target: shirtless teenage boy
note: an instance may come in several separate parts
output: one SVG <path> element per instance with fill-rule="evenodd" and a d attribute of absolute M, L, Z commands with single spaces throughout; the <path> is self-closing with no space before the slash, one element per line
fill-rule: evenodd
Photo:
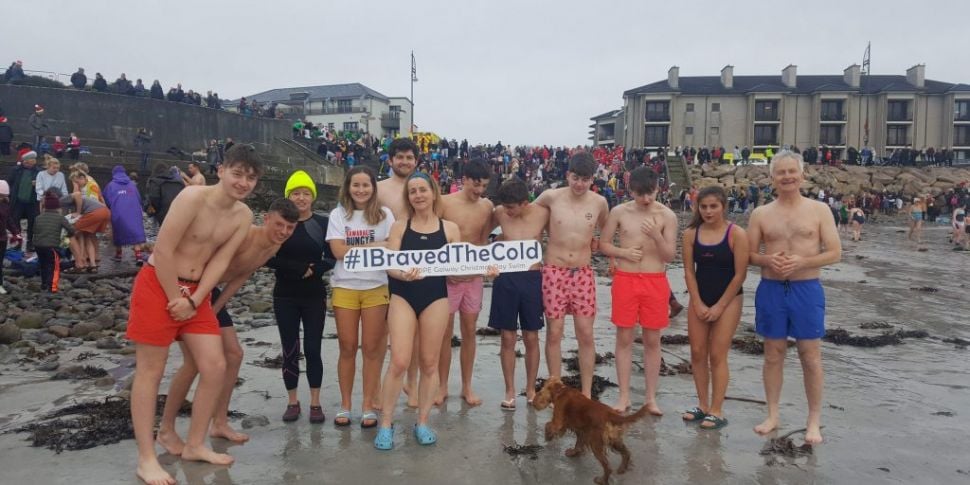
<path fill-rule="evenodd" d="M 656 172 L 647 167 L 641 167 L 632 171 L 629 184 L 634 199 L 613 208 L 601 233 L 600 248 L 603 254 L 618 259 L 611 289 L 612 301 L 612 321 L 617 327 L 616 350 L 616 365 L 619 388 L 619 400 L 613 408 L 622 413 L 631 406 L 629 394 L 632 362 L 632 350 L 636 332 L 634 325 L 638 322 L 642 329 L 643 337 L 646 392 L 645 404 L 651 414 L 659 416 L 663 414 L 655 400 L 661 361 L 660 332 L 669 325 L 668 301 L 671 293 L 665 266 L 675 258 L 678 223 L 674 212 L 656 200 L 658 189 Z M 613 245 L 613 237 L 619 232 L 619 246 Z"/>
<path fill-rule="evenodd" d="M 454 330 L 454 317 L 457 312 L 460 316 L 460 328 L 461 336 L 460 359 L 462 384 L 461 397 L 471 406 L 477 406 L 482 402 L 472 389 L 471 385 L 476 349 L 476 324 L 481 308 L 483 293 L 483 279 L 481 275 L 451 276 L 447 278 L 450 311 L 449 322 L 443 339 L 439 361 L 439 390 L 434 402 L 439 405 L 447 398 L 449 377 L 452 358 L 451 341 Z M 488 187 L 491 173 L 483 159 L 472 159 L 463 167 L 462 188 L 459 192 L 443 196 L 442 201 L 442 218 L 456 223 L 460 229 L 461 241 L 476 245 L 488 244 L 488 236 L 492 228 L 491 223 L 493 203 L 482 196 Z"/>
<path fill-rule="evenodd" d="M 595 362 L 595 351 L 593 337 L 593 325 L 596 313 L 595 277 L 590 265 L 592 252 L 595 248 L 594 232 L 603 227 L 609 212 L 606 198 L 589 191 L 597 163 L 588 152 L 579 152 L 570 156 L 565 187 L 544 191 L 534 203 L 550 210 L 548 242 L 542 274 L 543 304 L 547 319 L 546 358 L 550 376 L 561 377 L 561 344 L 566 314 L 572 314 L 578 343 L 582 393 L 590 398 Z"/>
<path fill-rule="evenodd" d="M 493 282 L 491 306 L 488 326 L 500 330 L 502 335 L 500 357 L 505 385 L 505 395 L 501 405 L 502 410 L 514 410 L 516 394 L 514 381 L 515 363 L 516 330 L 520 328 L 525 347 L 526 382 L 525 386 L 527 401 L 530 405 L 535 395 L 535 384 L 540 360 L 539 341 L 539 330 L 543 328 L 542 281 L 540 265 L 536 264 L 528 271 L 504 273 Z M 502 229 L 502 238 L 506 240 L 540 240 L 549 219 L 549 210 L 544 207 L 529 203 L 527 185 L 519 179 L 514 178 L 502 184 L 498 191 L 499 206 L 494 210 L 492 226 L 499 225 Z"/>
<path fill-rule="evenodd" d="M 136 278 L 132 290 L 127 337 L 136 343 L 136 365 L 131 396 L 131 413 L 138 450 L 137 476 L 151 485 L 176 483 L 160 465 L 154 448 L 153 429 L 159 384 L 163 375 L 170 344 L 180 336 L 199 367 L 200 379 L 193 404 L 193 414 L 182 459 L 226 465 L 234 461 L 230 455 L 216 453 L 205 446 L 204 440 L 222 388 L 226 365 L 220 329 L 210 301 L 210 293 L 224 273 L 237 249 L 245 239 L 252 221 L 252 211 L 241 201 L 252 192 L 261 173 L 261 163 L 255 149 L 241 144 L 226 153 L 226 162 L 218 170 L 219 182 L 212 186 L 184 188 L 176 197 L 160 230 L 153 254 Z"/>
<path fill-rule="evenodd" d="M 188 166 L 188 173 L 181 172 L 182 179 L 186 186 L 206 186 L 206 181 L 204 175 L 201 174 L 201 170 L 199 166 L 196 162 L 190 162 Z"/>
<path fill-rule="evenodd" d="M 413 140 L 401 137 L 393 140 L 388 149 L 388 162 L 392 170 L 391 178 L 377 182 L 377 194 L 380 205 L 387 207 L 391 210 L 396 220 L 406 220 L 409 216 L 407 209 L 407 202 L 404 197 L 406 181 L 415 172 L 418 162 L 419 149 Z M 418 371 L 418 362 L 417 357 L 419 353 L 415 351 L 412 355 L 412 361 L 409 367 L 403 389 L 407 396 L 407 403 L 409 407 L 418 407 L 417 387 Z M 415 350 L 419 339 L 415 338 Z M 377 395 L 381 395 L 379 388 Z"/>
<path fill-rule="evenodd" d="M 763 375 L 768 411 L 768 418 L 753 429 L 760 434 L 768 433 L 779 427 L 779 405 L 788 337 L 795 338 L 803 371 L 808 410 L 805 441 L 809 444 L 821 443 L 820 421 L 823 387 L 823 375 L 819 340 L 825 333 L 824 323 L 825 296 L 819 280 L 820 268 L 841 261 L 841 244 L 832 213 L 825 204 L 803 197 L 799 191 L 804 179 L 802 156 L 785 150 L 770 161 L 769 172 L 778 195 L 776 200 L 753 211 L 749 224 L 748 233 L 751 264 L 762 267 L 762 278 L 755 296 L 757 333 L 764 337 L 764 364 Z"/>
<path fill-rule="evenodd" d="M 265 216 L 263 226 L 250 226 L 245 241 L 239 246 L 220 282 L 225 284 L 222 290 L 216 288 L 211 292 L 212 308 L 218 318 L 226 360 L 226 372 L 210 432 L 210 437 L 223 438 L 241 444 L 249 439 L 248 435 L 233 430 L 227 419 L 230 398 L 235 387 L 244 354 L 226 305 L 257 269 L 264 265 L 279 249 L 280 245 L 292 235 L 299 218 L 299 211 L 291 200 L 281 198 L 273 202 Z M 184 444 L 175 431 L 175 420 L 192 383 L 198 373 L 198 369 L 184 342 L 180 342 L 183 358 L 183 365 L 172 378 L 156 440 L 169 452 L 176 455 L 181 454 Z"/>

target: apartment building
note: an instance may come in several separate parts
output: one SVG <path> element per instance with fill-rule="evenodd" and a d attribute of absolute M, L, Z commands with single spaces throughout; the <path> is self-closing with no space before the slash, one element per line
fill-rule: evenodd
<path fill-rule="evenodd" d="M 970 85 L 925 79 L 925 65 L 919 64 L 908 69 L 904 75 L 865 75 L 857 64 L 847 67 L 841 75 L 797 75 L 797 66 L 789 65 L 778 75 L 735 76 L 733 65 L 724 66 L 719 76 L 680 77 L 678 66 L 671 67 L 666 79 L 628 90 L 623 95 L 622 119 L 626 128 L 622 138 L 628 147 L 693 146 L 748 146 L 757 151 L 784 145 L 803 147 L 824 145 L 843 153 L 846 148 L 869 146 L 880 157 L 898 148 L 954 150 L 956 159 L 970 159 Z"/>

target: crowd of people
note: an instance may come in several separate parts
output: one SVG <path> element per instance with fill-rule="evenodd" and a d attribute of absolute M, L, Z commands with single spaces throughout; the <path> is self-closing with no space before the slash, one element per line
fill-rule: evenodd
<path fill-rule="evenodd" d="M 937 149 L 930 147 L 919 149 L 908 146 L 890 150 L 883 156 L 877 155 L 871 147 L 864 146 L 861 150 L 849 145 L 845 150 L 824 145 L 810 146 L 803 150 L 794 145 L 782 145 L 777 148 L 769 147 L 759 150 L 754 150 L 747 146 L 740 147 L 735 145 L 732 150 L 719 146 L 708 147 L 678 146 L 672 151 L 676 156 L 681 157 L 689 164 L 703 164 L 707 163 L 747 165 L 757 160 L 764 164 L 771 159 L 778 150 L 800 153 L 807 164 L 818 165 L 839 166 L 843 164 L 867 166 L 954 166 L 955 152 L 948 148 Z M 660 148 L 664 153 L 667 148 Z"/>

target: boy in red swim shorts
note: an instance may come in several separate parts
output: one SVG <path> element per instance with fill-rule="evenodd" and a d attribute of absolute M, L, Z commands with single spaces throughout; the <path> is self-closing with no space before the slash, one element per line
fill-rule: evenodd
<path fill-rule="evenodd" d="M 159 232 L 154 252 L 135 280 L 132 291 L 127 337 L 136 343 L 136 366 L 131 395 L 131 412 L 138 453 L 137 476 L 150 485 L 174 484 L 176 480 L 158 463 L 153 432 L 159 384 L 164 372 L 170 345 L 177 337 L 184 342 L 198 367 L 200 379 L 194 399 L 192 419 L 184 448 L 161 442 L 171 454 L 181 454 L 183 459 L 225 465 L 232 464 L 232 456 L 213 452 L 204 442 L 222 387 L 226 365 L 219 325 L 211 306 L 210 293 L 223 275 L 237 249 L 246 238 L 252 219 L 252 211 L 241 201 L 251 193 L 261 172 L 261 164 L 255 149 L 247 145 L 236 145 L 226 153 L 225 163 L 218 169 L 219 182 L 215 185 L 186 187 L 175 199 Z"/>
<path fill-rule="evenodd" d="M 629 187 L 635 199 L 613 208 L 603 230 L 600 249 L 606 255 L 617 259 L 612 288 L 612 320 L 617 328 L 615 356 L 620 397 L 614 408 L 623 413 L 631 406 L 629 391 L 632 362 L 632 349 L 636 333 L 635 324 L 639 322 L 643 335 L 646 389 L 645 403 L 650 413 L 658 416 L 663 414 L 655 400 L 661 360 L 660 333 L 669 323 L 668 305 L 670 289 L 666 274 L 666 265 L 674 259 L 678 224 L 675 213 L 655 200 L 658 190 L 656 174 L 646 166 L 631 172 Z M 620 232 L 619 245 L 614 245 L 614 235 Z"/>

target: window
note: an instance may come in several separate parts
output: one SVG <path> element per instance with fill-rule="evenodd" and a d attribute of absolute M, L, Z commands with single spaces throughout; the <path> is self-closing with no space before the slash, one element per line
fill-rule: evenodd
<path fill-rule="evenodd" d="M 685 135 L 693 135 L 694 131 L 694 128 L 690 126 L 686 126 L 688 127 L 685 127 Z"/>
<path fill-rule="evenodd" d="M 389 111 L 392 112 L 399 112 L 401 111 L 401 107 L 398 105 L 390 105 L 389 107 Z"/>
<path fill-rule="evenodd" d="M 970 121 L 970 100 L 956 100 L 955 103 L 955 112 L 954 121 Z"/>
<path fill-rule="evenodd" d="M 778 112 L 778 101 L 755 101 L 755 121 L 779 121 Z"/>
<path fill-rule="evenodd" d="M 344 122 L 343 125 L 343 130 L 346 131 L 357 131 L 358 129 L 358 122 Z"/>
<path fill-rule="evenodd" d="M 713 136 L 719 136 L 719 127 L 711 127 L 710 130 L 710 134 Z"/>
<path fill-rule="evenodd" d="M 956 126 L 954 132 L 954 146 L 970 146 L 970 126 Z"/>
<path fill-rule="evenodd" d="M 843 109 L 843 101 L 838 100 L 821 101 L 821 116 L 820 114 L 821 121 L 845 121 L 845 115 Z"/>
<path fill-rule="evenodd" d="M 908 144 L 908 126 L 888 126 L 887 133 L 887 146 L 904 146 Z"/>
<path fill-rule="evenodd" d="M 714 112 L 720 112 L 720 103 L 712 103 L 711 106 L 711 111 Z"/>
<path fill-rule="evenodd" d="M 687 103 L 686 106 L 686 112 L 694 112 L 694 103 Z"/>
<path fill-rule="evenodd" d="M 843 129 L 842 125 L 824 125 L 820 127 L 820 132 L 819 143 L 823 145 L 836 146 L 844 145 L 843 135 L 842 137 Z"/>
<path fill-rule="evenodd" d="M 911 115 L 909 112 L 909 101 L 904 100 L 888 101 L 888 115 L 887 117 L 888 121 L 912 121 Z"/>
<path fill-rule="evenodd" d="M 647 126 L 645 130 L 645 146 L 668 146 L 668 126 Z"/>
<path fill-rule="evenodd" d="M 348 113 L 352 112 L 352 100 L 338 100 L 337 113 Z"/>
<path fill-rule="evenodd" d="M 754 127 L 754 145 L 777 145 L 777 139 L 778 125 L 758 125 Z"/>
<path fill-rule="evenodd" d="M 662 122 L 670 120 L 669 109 L 669 102 L 665 101 L 660 102 L 650 102 L 646 103 L 646 121 L 651 122 Z"/>
<path fill-rule="evenodd" d="M 333 122 L 329 122 L 327 126 L 328 131 L 334 131 L 335 125 Z"/>

